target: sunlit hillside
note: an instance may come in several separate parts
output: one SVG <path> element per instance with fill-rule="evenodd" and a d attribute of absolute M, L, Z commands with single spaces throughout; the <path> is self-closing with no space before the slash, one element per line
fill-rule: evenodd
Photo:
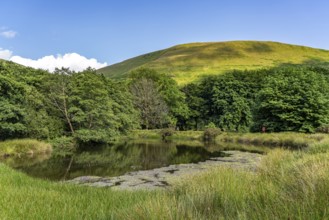
<path fill-rule="evenodd" d="M 152 68 L 170 75 L 180 84 L 184 84 L 196 80 L 202 75 L 219 74 L 233 69 L 246 70 L 277 66 L 284 64 L 310 64 L 312 63 L 329 65 L 329 51 L 302 46 L 293 45 L 274 42 L 248 41 L 232 41 L 229 42 L 194 43 L 179 45 L 166 49 L 150 53 L 133 58 L 127 60 L 98 70 L 98 72 L 112 78 L 122 78 L 127 76 L 131 70 L 141 67 L 147 67 Z"/>

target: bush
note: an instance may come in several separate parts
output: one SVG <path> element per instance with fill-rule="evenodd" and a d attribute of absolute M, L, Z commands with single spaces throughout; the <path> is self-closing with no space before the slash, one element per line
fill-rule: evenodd
<path fill-rule="evenodd" d="M 317 132 L 324 133 L 328 134 L 329 132 L 329 125 L 327 124 L 325 125 L 323 125 L 317 128 L 316 131 Z"/>
<path fill-rule="evenodd" d="M 212 122 L 209 123 L 209 124 L 205 126 L 206 129 L 211 128 L 216 128 L 216 125 Z"/>
<path fill-rule="evenodd" d="M 214 141 L 217 136 L 221 133 L 221 129 L 217 128 L 206 128 L 204 132 L 203 139 L 205 141 Z"/>
<path fill-rule="evenodd" d="M 162 139 L 164 140 L 168 137 L 173 136 L 174 132 L 175 134 L 175 129 L 173 128 L 164 128 L 166 129 L 162 129 L 160 132 Z"/>

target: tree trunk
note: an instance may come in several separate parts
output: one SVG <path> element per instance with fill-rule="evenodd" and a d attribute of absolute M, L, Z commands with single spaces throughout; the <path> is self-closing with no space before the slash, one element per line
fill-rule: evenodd
<path fill-rule="evenodd" d="M 63 101 L 64 111 L 65 117 L 70 128 L 70 130 L 72 134 L 72 136 L 75 132 L 69 116 L 67 108 L 66 98 L 65 94 L 65 90 L 64 86 L 62 87 Z"/>

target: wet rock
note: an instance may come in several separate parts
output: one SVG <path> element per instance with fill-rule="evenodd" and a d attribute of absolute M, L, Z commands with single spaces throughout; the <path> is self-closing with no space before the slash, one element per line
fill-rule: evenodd
<path fill-rule="evenodd" d="M 69 182 L 81 184 L 90 183 L 99 182 L 102 178 L 103 177 L 93 176 L 80 176 L 82 177 L 78 177 L 72 180 L 66 181 Z"/>
<path fill-rule="evenodd" d="M 261 159 L 262 155 L 254 153 L 235 151 L 224 151 L 228 155 L 224 157 L 212 158 L 206 161 L 193 164 L 184 164 L 172 165 L 165 167 L 150 170 L 146 170 L 130 172 L 124 175 L 116 177 L 107 177 L 85 176 L 76 178 L 66 182 L 96 187 L 110 187 L 114 189 L 127 190 L 143 190 L 164 189 L 170 187 L 173 179 L 184 178 L 184 176 L 193 174 L 207 170 L 214 167 L 224 166 L 239 169 L 246 169 L 254 172 L 257 168 L 257 165 Z"/>

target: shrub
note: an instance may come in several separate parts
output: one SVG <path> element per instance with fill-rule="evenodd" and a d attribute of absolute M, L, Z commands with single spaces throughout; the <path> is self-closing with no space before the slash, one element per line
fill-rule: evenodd
<path fill-rule="evenodd" d="M 216 128 L 216 125 L 212 122 L 209 123 L 209 124 L 205 126 L 206 130 L 208 128 Z"/>
<path fill-rule="evenodd" d="M 162 139 L 164 140 L 168 137 L 173 136 L 174 132 L 175 134 L 175 129 L 173 128 L 164 128 L 166 129 L 162 129 L 160 132 Z"/>
<path fill-rule="evenodd" d="M 221 129 L 217 128 L 206 128 L 204 132 L 204 133 L 203 137 L 204 141 L 214 141 L 217 136 L 221 133 Z"/>
<path fill-rule="evenodd" d="M 317 132 L 324 133 L 328 134 L 329 132 L 329 124 L 325 124 L 327 125 L 323 125 L 317 128 L 316 131 Z"/>

